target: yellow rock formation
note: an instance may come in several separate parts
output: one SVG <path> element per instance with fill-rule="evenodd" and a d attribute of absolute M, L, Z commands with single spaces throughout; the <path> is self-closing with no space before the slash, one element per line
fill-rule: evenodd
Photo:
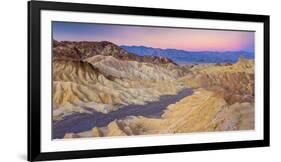
<path fill-rule="evenodd" d="M 167 95 L 176 94 L 185 87 L 179 83 L 175 79 L 171 79 L 172 74 L 167 74 L 167 71 L 159 66 L 157 71 L 155 71 L 155 76 L 158 75 L 158 77 L 149 77 L 149 79 L 140 80 L 140 78 L 132 79 L 110 76 L 101 72 L 103 70 L 99 67 L 96 67 L 88 62 L 65 60 L 53 60 L 53 110 L 54 119 L 57 120 L 63 119 L 64 116 L 71 114 L 74 112 L 83 113 L 92 113 L 92 110 L 104 113 L 117 110 L 123 106 L 133 104 L 144 104 L 149 101 L 157 101 L 161 95 Z M 148 72 L 143 71 L 140 73 L 133 71 L 129 73 L 133 74 L 141 74 L 141 76 L 150 76 L 145 73 L 152 73 L 149 69 Z M 146 63 L 138 63 L 134 62 L 131 64 L 146 64 L 144 66 L 157 66 Z M 109 55 L 111 61 L 119 61 Z"/>
<path fill-rule="evenodd" d="M 132 116 L 122 120 L 116 120 L 112 122 L 105 128 L 93 128 L 92 134 L 79 134 L 80 137 L 114 136 L 135 135 L 160 134 L 187 133 L 194 132 L 217 131 L 222 131 L 247 129 L 254 129 L 254 105 L 250 103 L 237 103 L 232 105 L 228 105 L 221 95 L 214 92 L 203 89 L 198 89 L 193 95 L 184 98 L 178 102 L 169 106 L 164 114 L 158 119 L 141 117 L 141 116 L 136 117 Z"/>
<path fill-rule="evenodd" d="M 208 89 L 223 94 L 226 101 L 231 104 L 238 102 L 253 102 L 254 98 L 254 64 L 253 60 L 248 60 L 242 57 L 241 57 L 238 62 L 232 65 L 197 65 L 190 69 L 190 73 L 184 77 L 180 78 L 178 81 L 186 85 L 196 88 L 200 87 Z"/>
<path fill-rule="evenodd" d="M 106 113 L 117 110 L 125 105 L 136 104 L 145 104 L 149 101 L 157 101 L 161 95 L 172 94 L 176 94 L 181 90 L 188 87 L 194 87 L 194 94 L 181 99 L 179 102 L 169 105 L 166 110 L 160 118 L 149 118 L 141 116 L 129 116 L 123 119 L 113 121 L 105 127 L 96 127 L 91 130 L 74 134 L 66 134 L 64 138 L 115 136 L 135 135 L 164 134 L 216 131 L 222 131 L 245 130 L 254 129 L 254 61 L 241 58 L 236 64 L 196 65 L 189 68 L 169 64 L 156 66 L 148 63 L 138 63 L 134 61 L 121 61 L 109 56 L 95 56 L 86 62 L 68 61 L 64 62 L 58 61 L 54 61 L 54 115 L 55 119 L 61 119 L 66 115 L 76 112 L 86 112 L 90 109 L 101 112 Z M 127 76 L 122 73 L 122 69 L 126 72 Z M 175 71 L 175 74 L 171 74 L 170 71 Z M 151 75 L 152 71 L 157 76 Z M 130 70 L 125 68 L 130 66 Z M 185 68 L 186 72 L 181 71 Z M 120 67 L 119 71 L 115 69 Z"/>

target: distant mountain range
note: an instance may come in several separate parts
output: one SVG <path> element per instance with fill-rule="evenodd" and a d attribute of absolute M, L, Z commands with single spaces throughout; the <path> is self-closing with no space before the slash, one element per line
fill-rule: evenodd
<path fill-rule="evenodd" d="M 120 47 L 131 53 L 133 53 L 142 56 L 157 56 L 166 57 L 170 59 L 179 64 L 190 63 L 196 63 L 200 64 L 205 63 L 225 63 L 229 62 L 232 63 L 237 62 L 240 56 L 242 56 L 245 58 L 250 59 L 254 59 L 254 54 L 253 52 L 241 51 L 226 51 L 222 52 L 212 51 L 189 51 L 174 49 L 166 49 L 156 48 L 141 46 L 130 46 L 122 45 Z"/>

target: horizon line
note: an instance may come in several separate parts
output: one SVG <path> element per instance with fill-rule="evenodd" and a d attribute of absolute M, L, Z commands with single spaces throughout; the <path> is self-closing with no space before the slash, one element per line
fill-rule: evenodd
<path fill-rule="evenodd" d="M 124 45 L 126 44 L 119 45 L 113 42 L 105 40 L 97 41 L 99 40 L 78 40 L 80 41 L 76 40 L 61 40 L 59 41 L 53 38 L 52 39 L 53 41 L 64 42 L 109 42 L 118 46 L 121 48 L 123 48 L 120 46 L 135 47 L 133 46 L 137 47 L 141 47 L 157 49 L 164 50 L 178 50 L 188 52 L 239 52 L 237 51 L 243 52 L 247 52 L 254 53 L 254 51 L 243 50 L 239 49 L 241 50 L 190 50 L 184 49 L 172 48 L 166 47 L 168 48 L 162 48 L 149 46 L 141 45 Z"/>

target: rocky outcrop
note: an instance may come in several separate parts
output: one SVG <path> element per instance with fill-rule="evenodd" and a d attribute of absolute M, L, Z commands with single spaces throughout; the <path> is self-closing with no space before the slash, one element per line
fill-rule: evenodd
<path fill-rule="evenodd" d="M 197 65 L 188 70 L 192 71 L 183 78 L 182 77 L 181 81 L 193 87 L 202 87 L 223 94 L 227 102 L 231 104 L 238 102 L 254 102 L 254 64 L 253 60 L 248 60 L 241 57 L 238 62 L 234 64 L 218 65 Z"/>
<path fill-rule="evenodd" d="M 55 40 L 53 40 L 53 57 L 54 59 L 75 60 L 83 60 L 97 55 L 108 56 L 112 56 L 116 58 L 116 59 L 141 62 L 157 64 L 172 64 L 177 65 L 172 60 L 165 57 L 151 56 L 139 56 L 128 52 L 116 45 L 112 43 L 107 41 L 97 42 L 93 42 L 83 41 L 77 42 L 65 41 L 59 42 Z"/>
<path fill-rule="evenodd" d="M 184 75 L 184 73 L 181 69 L 169 70 L 173 68 L 168 69 L 169 66 L 160 66 L 157 64 L 146 63 L 134 61 L 126 61 L 118 59 L 112 56 L 109 56 L 97 55 L 84 60 L 87 62 L 91 63 L 94 67 L 98 69 L 104 74 L 108 76 L 112 76 L 116 78 L 120 78 L 134 80 L 174 80 Z"/>
<path fill-rule="evenodd" d="M 106 61 L 99 61 L 98 65 L 82 61 L 66 60 L 53 60 L 53 111 L 54 119 L 59 120 L 66 116 L 75 112 L 80 113 L 91 113 L 95 111 L 106 113 L 117 110 L 123 106 L 133 104 L 144 104 L 150 101 L 157 101 L 161 95 L 175 94 L 185 87 L 173 80 L 175 76 L 170 72 L 159 66 L 146 63 L 131 62 L 118 60 L 110 56 L 105 56 Z M 124 68 L 125 73 L 122 73 L 122 69 L 119 72 L 118 68 Z M 108 67 L 106 64 L 108 60 L 109 62 Z M 115 68 L 114 64 L 118 64 Z M 126 67 L 122 67 L 124 63 Z M 154 75 L 149 73 L 154 73 Z"/>

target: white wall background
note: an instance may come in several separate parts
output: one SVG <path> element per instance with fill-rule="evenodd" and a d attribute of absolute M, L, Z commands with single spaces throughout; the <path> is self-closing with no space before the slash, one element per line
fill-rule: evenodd
<path fill-rule="evenodd" d="M 281 43 L 280 39 L 281 35 L 281 14 L 280 5 L 278 0 L 189 0 L 79 0 L 67 0 L 73 2 L 80 2 L 101 4 L 134 6 L 145 7 L 170 8 L 178 9 L 212 11 L 240 13 L 261 14 L 267 14 L 271 15 L 271 83 L 271 147 L 267 148 L 231 149 L 232 150 L 209 151 L 148 155 L 102 158 L 95 159 L 71 160 L 74 161 L 82 161 L 89 162 L 94 160 L 98 162 L 123 161 L 124 162 L 141 162 L 151 160 L 164 162 L 179 161 L 212 161 L 221 162 L 253 161 L 257 162 L 262 161 L 280 161 L 281 145 L 281 129 L 280 125 L 281 121 L 281 109 L 279 102 L 279 92 L 281 89 L 281 75 L 280 70 L 281 52 L 279 53 Z M 27 136 L 27 49 L 27 0 L 6 0 L 1 2 L 0 9 L 0 24 L 0 105 L 0 161 L 8 161 L 15 162 L 26 160 Z"/>

